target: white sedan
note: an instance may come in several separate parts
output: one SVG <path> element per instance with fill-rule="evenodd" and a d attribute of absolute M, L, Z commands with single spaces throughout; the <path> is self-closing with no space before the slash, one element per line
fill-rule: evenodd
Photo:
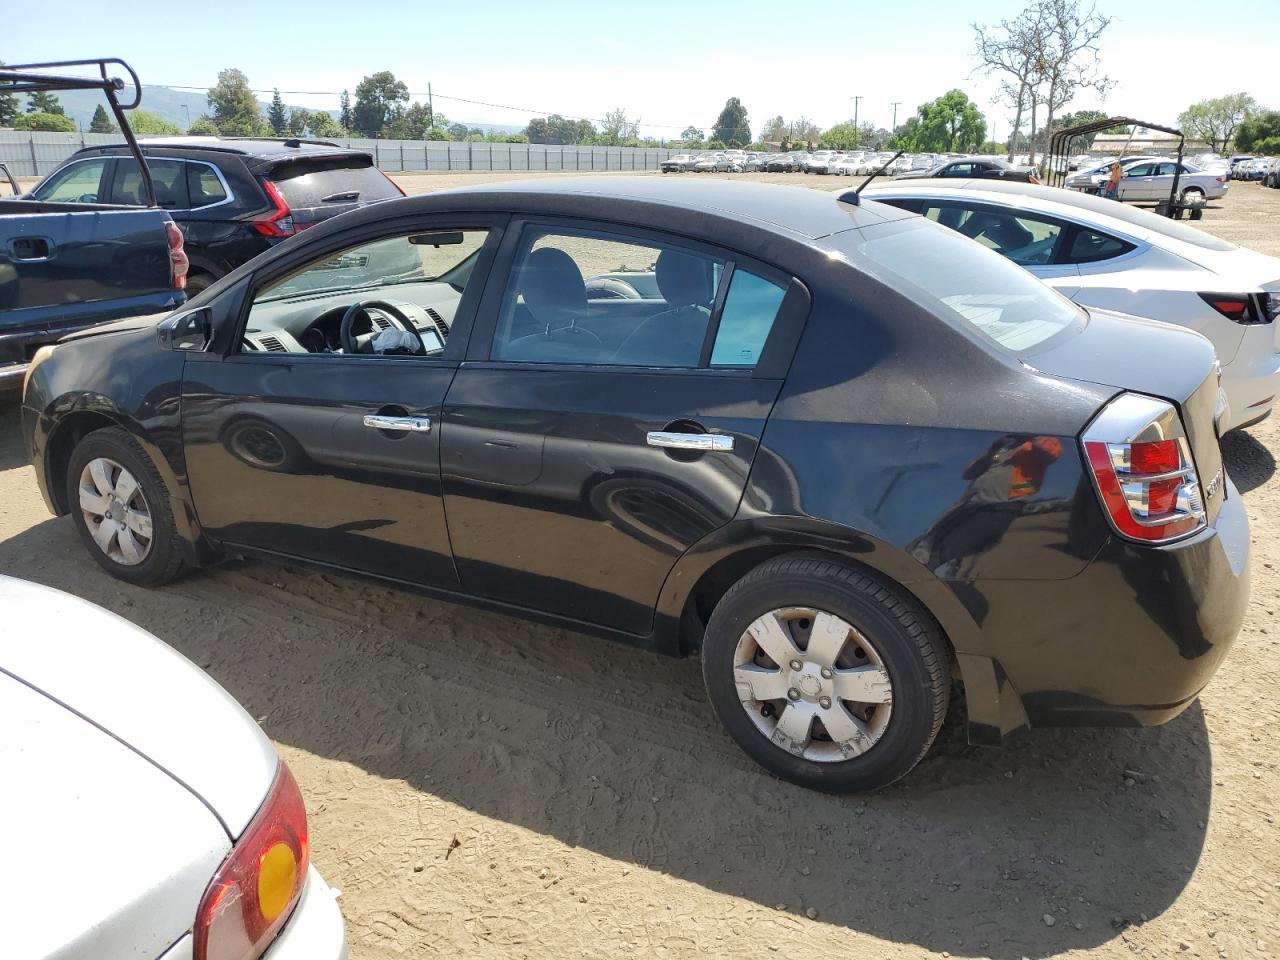
<path fill-rule="evenodd" d="M 106 960 L 112 958 L 192 960 L 339 960 L 346 956 L 345 933 L 333 892 L 309 863 L 306 812 L 294 779 L 258 726 L 226 692 L 176 652 L 127 621 L 67 594 L 0 575 L 0 608 L 6 611 L 7 638 L 0 651 L 0 763 L 5 785 L 0 801 L 5 870 L 0 871 L 0 936 L 5 960 Z"/>
<path fill-rule="evenodd" d="M 1280 388 L 1280 259 L 1240 248 L 1193 227 L 1150 212 L 1078 192 L 1037 185 L 987 180 L 950 181 L 940 185 L 909 179 L 867 188 L 862 196 L 912 210 L 964 234 L 1018 263 L 1077 303 L 1194 328 L 1213 342 L 1222 368 L 1222 383 L 1230 407 L 1222 422 L 1224 430 L 1250 425 L 1270 415 Z"/>

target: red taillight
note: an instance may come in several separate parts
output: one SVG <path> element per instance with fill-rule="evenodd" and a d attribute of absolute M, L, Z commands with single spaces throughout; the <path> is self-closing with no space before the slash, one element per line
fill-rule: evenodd
<path fill-rule="evenodd" d="M 201 900 L 194 925 L 194 960 L 255 960 L 265 951 L 290 915 L 301 894 L 309 860 L 307 824 L 304 804 L 293 776 L 282 761 L 267 798 L 212 879 Z"/>
<path fill-rule="evenodd" d="M 1164 542 L 1200 530 L 1206 523 L 1199 481 L 1177 409 L 1164 400 L 1127 392 L 1109 403 L 1083 434 L 1083 446 L 1101 501 L 1115 529 L 1124 536 L 1144 542 Z"/>
<path fill-rule="evenodd" d="M 286 237 L 294 234 L 296 229 L 290 210 L 275 184 L 268 179 L 262 179 L 261 184 L 273 206 L 271 213 L 252 221 L 254 229 L 262 235 L 272 237 Z"/>
<path fill-rule="evenodd" d="M 173 221 L 167 221 L 165 226 L 168 245 L 171 274 L 171 285 L 173 289 L 180 290 L 185 289 L 189 267 L 189 259 L 185 252 L 183 235 L 179 227 Z"/>
<path fill-rule="evenodd" d="M 1201 299 L 1212 307 L 1223 316 L 1237 323 L 1250 323 L 1255 322 L 1249 296 L 1243 295 L 1200 293 Z"/>
<path fill-rule="evenodd" d="M 379 169 L 379 171 L 393 188 L 402 196 L 407 196 L 404 190 L 383 171 Z"/>

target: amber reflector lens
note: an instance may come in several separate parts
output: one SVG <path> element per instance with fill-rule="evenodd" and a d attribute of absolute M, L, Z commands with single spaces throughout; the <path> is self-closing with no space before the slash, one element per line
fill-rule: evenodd
<path fill-rule="evenodd" d="M 298 878 L 297 861 L 291 848 L 286 843 L 276 843 L 263 854 L 260 860 L 257 885 L 259 907 L 265 921 L 271 922 L 285 910 L 291 900 Z"/>

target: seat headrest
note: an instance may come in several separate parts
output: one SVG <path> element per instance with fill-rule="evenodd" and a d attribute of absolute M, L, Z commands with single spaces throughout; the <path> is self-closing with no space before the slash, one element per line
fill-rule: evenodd
<path fill-rule="evenodd" d="M 659 290 L 667 304 L 672 307 L 692 305 L 710 306 L 714 298 L 714 292 L 711 281 L 711 262 L 706 259 L 667 248 L 659 254 L 655 266 L 655 277 Z"/>
<path fill-rule="evenodd" d="M 549 323 L 586 308 L 586 290 L 582 274 L 574 260 L 564 250 L 547 247 L 533 251 L 525 260 L 520 270 L 517 287 L 526 307 L 539 323 Z"/>

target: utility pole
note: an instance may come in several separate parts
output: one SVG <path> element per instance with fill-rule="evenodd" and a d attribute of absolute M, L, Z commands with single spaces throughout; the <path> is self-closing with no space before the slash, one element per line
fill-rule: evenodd
<path fill-rule="evenodd" d="M 854 101 L 854 106 L 855 104 L 853 123 L 855 131 L 858 129 L 858 110 L 859 102 L 864 96 L 859 95 L 851 97 Z"/>
<path fill-rule="evenodd" d="M 434 118 L 432 92 L 431 82 L 428 82 L 428 129 L 434 129 Z"/>
<path fill-rule="evenodd" d="M 187 104 L 181 104 L 183 111 L 186 118 L 186 125 L 189 132 L 191 126 L 190 121 L 189 112 L 189 108 Z"/>
<path fill-rule="evenodd" d="M 893 116 L 892 127 L 890 132 L 892 133 L 896 131 L 896 117 L 898 108 L 901 102 L 892 102 L 893 112 Z"/>

